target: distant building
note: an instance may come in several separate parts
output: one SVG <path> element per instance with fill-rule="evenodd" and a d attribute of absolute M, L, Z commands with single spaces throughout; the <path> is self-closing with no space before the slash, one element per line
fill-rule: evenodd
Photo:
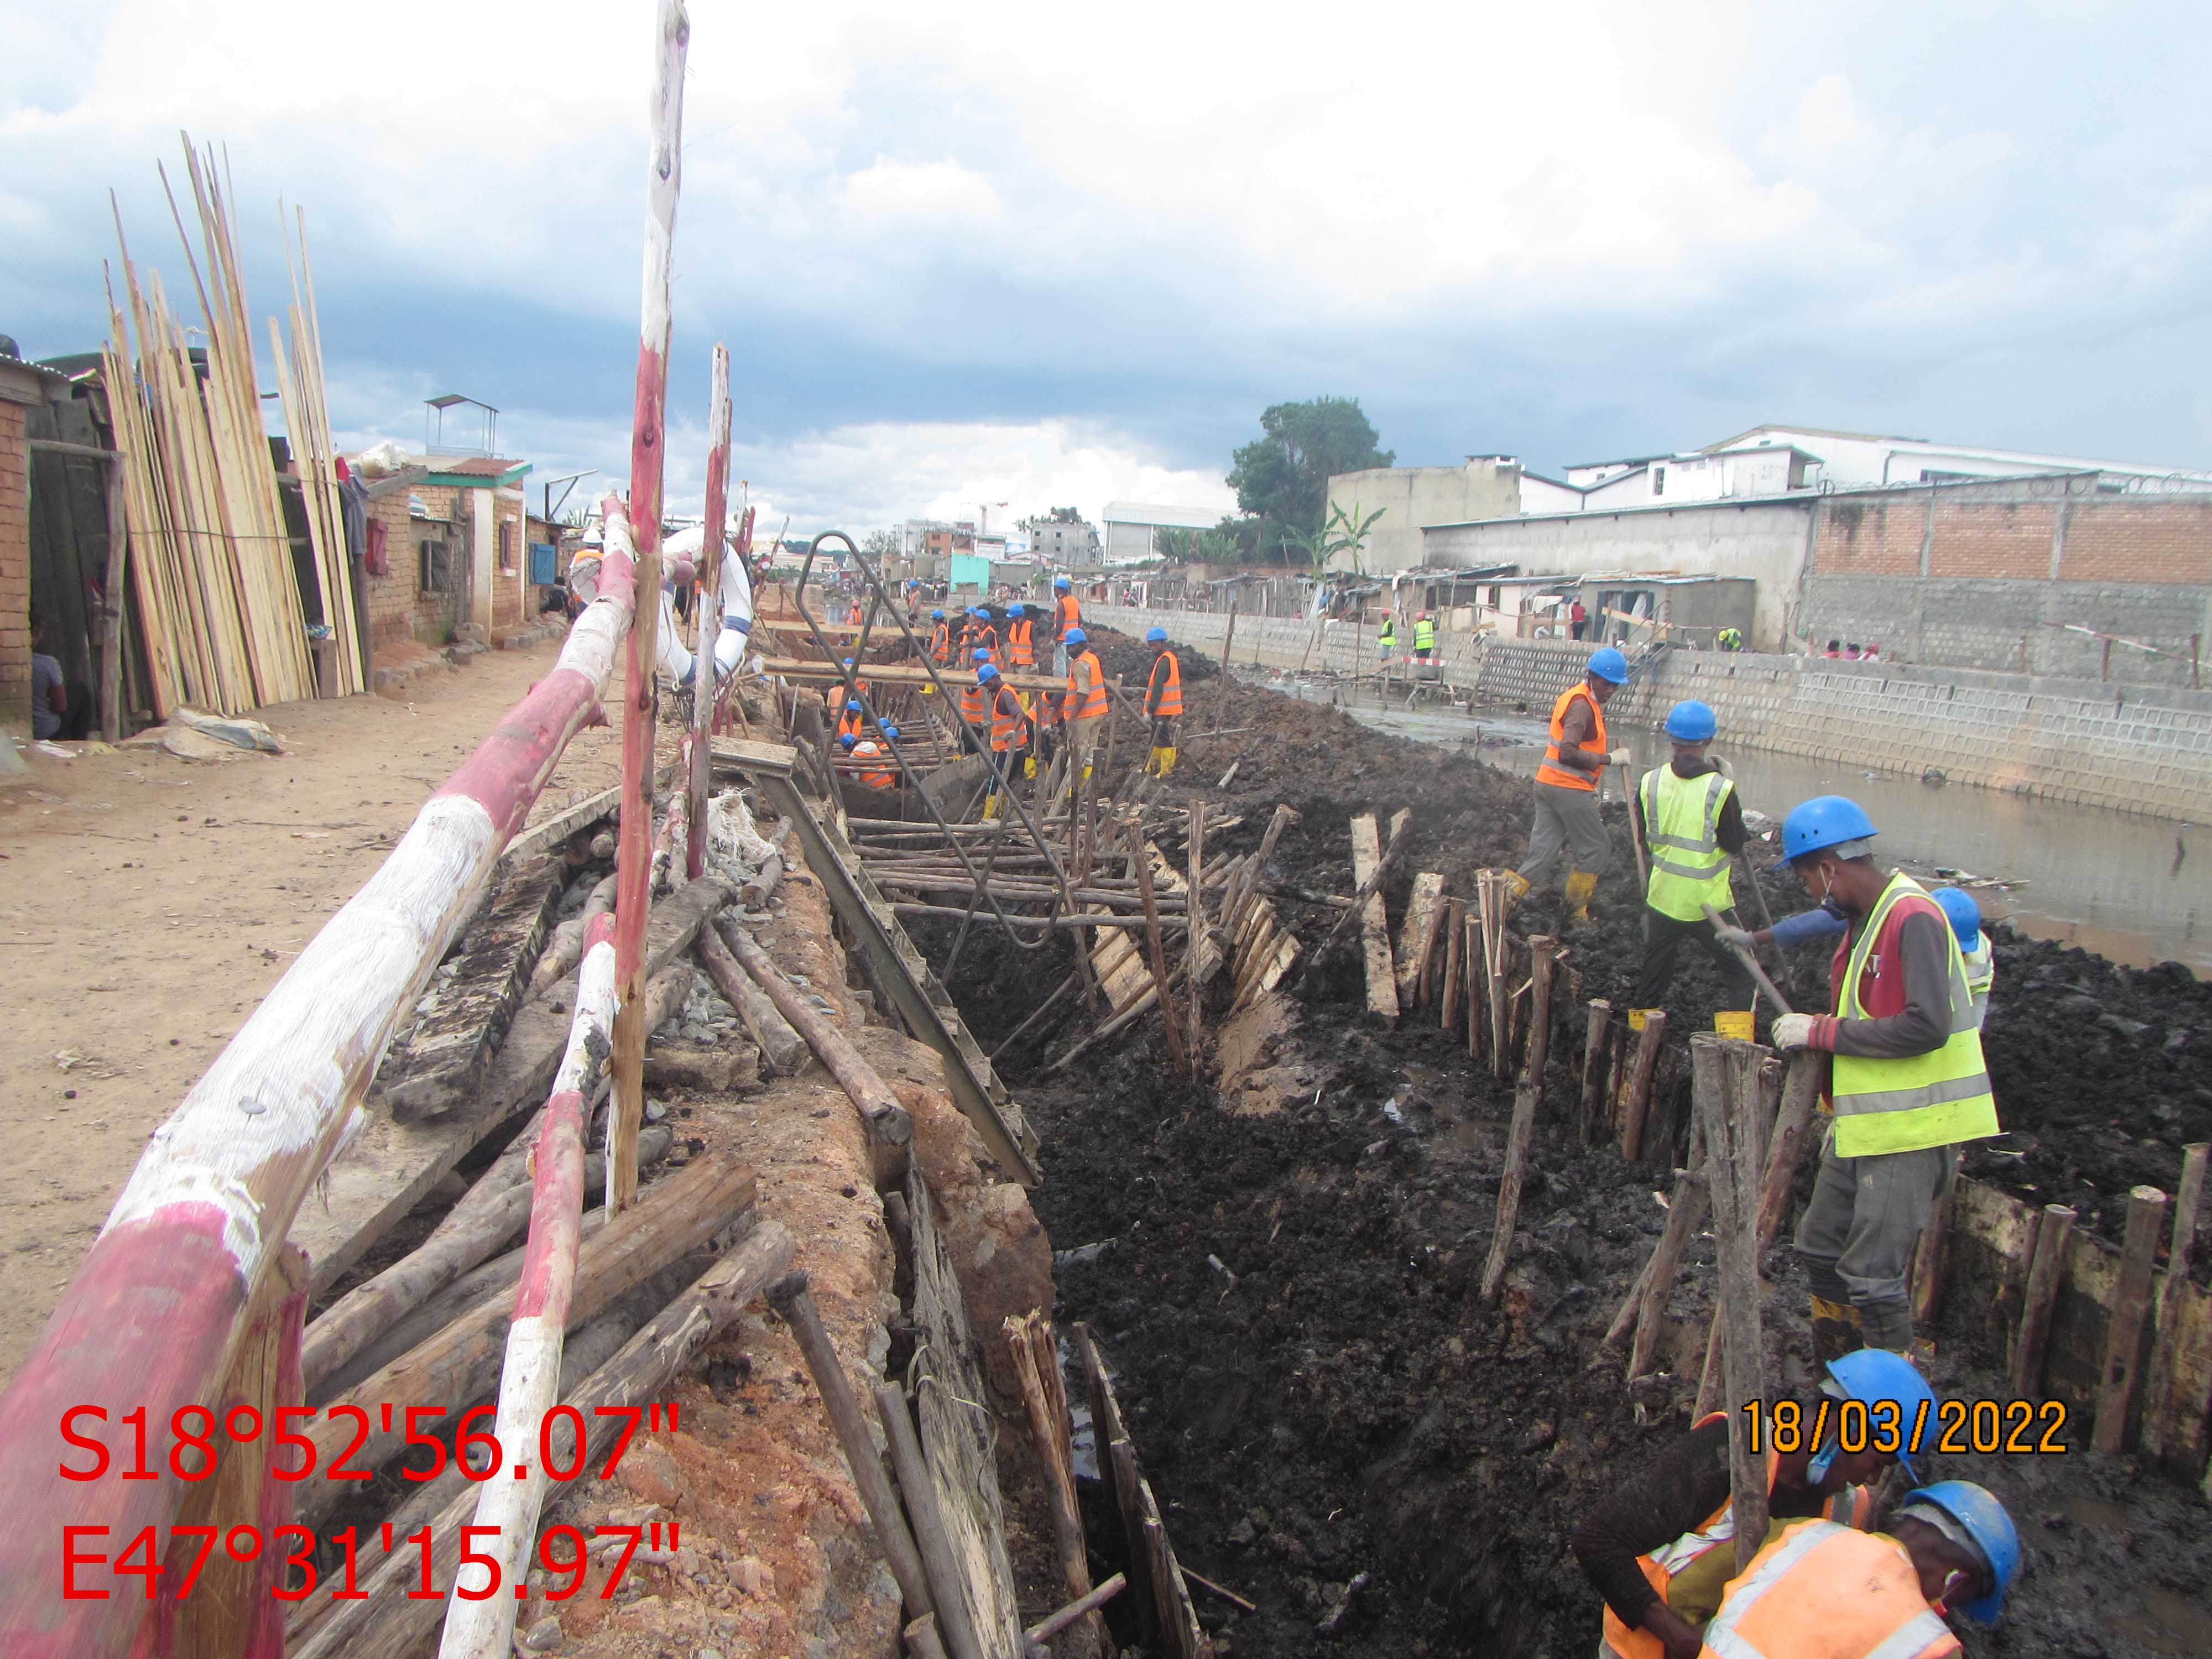
<path fill-rule="evenodd" d="M 1105 532 L 1103 559 L 1107 565 L 1135 563 L 1158 557 L 1157 532 L 1159 529 L 1208 530 L 1216 527 L 1223 514 L 1217 509 L 1116 501 L 1108 503 L 1101 515 Z"/>
<path fill-rule="evenodd" d="M 1328 487 L 1328 517 L 1334 521 L 1339 507 L 1355 526 L 1379 509 L 1383 514 L 1366 536 L 1358 564 L 1366 574 L 1387 574 L 1419 566 L 1424 559 L 1422 532 L 1426 526 L 1504 516 L 1524 510 L 1520 502 L 1518 461 L 1508 456 L 1468 456 L 1462 466 L 1379 468 L 1330 477 Z M 1340 554 L 1330 560 L 1330 568 L 1350 570 L 1351 558 Z"/>
<path fill-rule="evenodd" d="M 1052 516 L 1038 516 L 1022 521 L 1021 531 L 1027 540 L 1030 556 L 1037 562 L 1060 569 L 1092 564 L 1100 557 L 1099 533 L 1089 522 L 1079 518 L 1065 520 Z M 1014 551 L 1010 537 L 1008 552 Z"/>

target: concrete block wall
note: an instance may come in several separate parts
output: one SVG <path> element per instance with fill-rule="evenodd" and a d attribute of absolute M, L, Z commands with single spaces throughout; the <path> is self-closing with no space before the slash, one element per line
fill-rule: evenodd
<path fill-rule="evenodd" d="M 1693 697 L 1712 703 L 1732 743 L 1911 775 L 1938 767 L 1948 779 L 2033 796 L 2167 817 L 2202 818 L 2212 813 L 2212 692 L 2002 672 L 1763 654 L 1668 652 L 1608 710 L 1616 727 L 1656 726 L 1675 701 Z M 1440 641 L 1444 682 L 1486 703 L 1515 703 L 1540 713 L 1580 674 L 1592 647 L 1569 642 L 1486 641 L 1462 635 Z M 1237 666 L 1294 667 L 1315 632 L 1310 623 L 1239 617 L 1233 652 Z M 1225 617 L 1092 606 L 1087 613 L 1104 626 L 1136 635 L 1157 623 L 1175 640 L 1218 656 Z M 1377 661 L 1372 630 L 1337 623 L 1307 657 L 1308 664 L 1348 671 L 1355 660 Z"/>
<path fill-rule="evenodd" d="M 0 398 L 0 728 L 27 738 L 31 729 L 31 649 L 29 625 L 28 457 L 25 405 Z"/>

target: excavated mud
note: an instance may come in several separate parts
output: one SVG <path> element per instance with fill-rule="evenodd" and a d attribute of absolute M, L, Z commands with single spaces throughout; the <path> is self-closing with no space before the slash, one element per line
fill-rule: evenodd
<path fill-rule="evenodd" d="M 1656 1375 L 1626 1389 L 1618 1356 L 1591 1364 L 1601 1334 L 1664 1220 L 1665 1164 L 1626 1166 L 1608 1149 L 1585 1150 L 1565 1121 L 1579 1045 L 1561 1030 L 1522 1204 L 1510 1273 L 1495 1308 L 1476 1293 L 1490 1238 L 1510 1091 L 1419 1012 L 1387 1030 L 1363 1011 L 1356 955 L 1348 951 L 1291 1010 L 1274 1059 L 1303 1088 L 1267 1115 L 1230 1114 L 1209 1081 L 1176 1077 L 1154 1020 L 1048 1079 L 1038 1071 L 1086 1022 L 1024 1042 L 1003 1061 L 1042 1135 L 1047 1182 L 1033 1196 L 1057 1252 L 1060 1321 L 1087 1320 L 1120 1375 L 1134 1437 L 1184 1562 L 1259 1605 L 1250 1614 L 1201 1592 L 1199 1611 L 1229 1654 L 1588 1654 L 1597 1644 L 1599 1606 L 1568 1553 L 1567 1536 L 1597 1495 L 1686 1426 L 1709 1304 L 1711 1239 L 1694 1241 Z M 2208 988 L 2172 966 L 2137 973 L 2001 929 L 1989 1048 L 2008 1137 L 1977 1151 L 1970 1169 L 2039 1202 L 2063 1196 L 2107 1236 L 2134 1182 L 2175 1184 L 2182 1142 L 2212 1135 Z M 1373 732 L 1336 711 L 1232 683 L 1223 739 L 1186 735 L 1179 794 L 1243 814 L 1208 849 L 1249 851 L 1278 800 L 1300 811 L 1268 874 L 1281 889 L 1350 892 L 1349 815 L 1413 808 L 1412 849 L 1389 890 L 1394 930 L 1414 872 L 1438 870 L 1464 895 L 1477 868 L 1514 862 L 1525 842 L 1528 786 L 1474 760 Z M 2126 1459 L 2075 1455 L 2045 1460 L 1960 1458 L 1936 1472 L 1986 1480 L 2023 1520 L 2030 1558 L 2005 1627 L 1966 1638 L 1971 1654 L 2140 1656 L 2212 1651 L 2202 1566 L 2212 1530 L 2196 1493 Z M 971 941 L 952 989 L 988 1048 L 1060 982 L 1064 949 L 1016 958 L 986 938 Z M 1568 936 L 1580 994 L 1625 1004 L 1638 958 L 1632 856 L 1615 808 L 1616 862 L 1589 927 Z M 1784 1388 L 1806 1383 L 1802 1290 L 1784 1249 L 1769 1255 Z M 1970 1397 L 2000 1393 L 1985 1355 L 1960 1341 L 1939 1346 L 1938 1388 Z M 1703 963 L 1686 957 L 1670 1003 L 1686 1030 L 1706 1024 L 1719 985 Z M 1189 732 L 1212 726 L 1212 665 L 1185 652 L 1185 682 L 1204 685 Z M 1312 941 L 1336 913 L 1277 892 L 1285 919 Z M 1109 671 L 1141 673 L 1144 648 L 1103 635 Z M 1534 896 L 1516 921 L 1532 933 L 1557 923 L 1557 898 Z M 1766 872 L 1777 910 L 1801 903 L 1787 871 Z M 1368 1577 L 1331 1634 L 1318 1628 L 1361 1573 Z M 1826 961 L 1803 963 L 1796 996 L 1813 1000 Z"/>

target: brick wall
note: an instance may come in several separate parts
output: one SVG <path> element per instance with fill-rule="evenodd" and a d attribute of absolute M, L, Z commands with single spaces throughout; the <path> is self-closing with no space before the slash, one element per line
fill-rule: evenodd
<path fill-rule="evenodd" d="M 0 727 L 27 738 L 30 732 L 31 698 L 29 611 L 28 474 L 25 406 L 0 398 Z"/>
<path fill-rule="evenodd" d="M 432 646 L 447 643 L 456 617 L 456 592 L 424 592 L 419 588 L 420 545 L 426 539 L 445 541 L 456 586 L 465 578 L 468 545 L 467 522 L 452 520 L 465 504 L 456 501 L 463 492 L 451 486 L 418 484 L 371 496 L 367 503 L 370 516 L 386 525 L 389 575 L 368 578 L 368 606 L 373 642 L 392 644 L 415 638 Z M 431 518 L 413 518 L 408 507 L 410 495 L 422 501 Z"/>
<path fill-rule="evenodd" d="M 2167 817 L 2201 819 L 2212 812 L 2212 694 L 2148 685 L 1792 656 L 1672 651 L 1657 659 L 1607 710 L 1616 725 L 1656 724 L 1675 701 L 1693 696 L 1714 705 L 1733 742 L 1850 765 L 1913 773 L 1939 766 L 1953 781 Z M 1581 673 L 1592 647 L 1569 642 L 1499 641 L 1461 635 L 1440 639 L 1443 680 L 1486 705 L 1510 704 L 1540 712 Z M 1373 628 L 1333 623 L 1323 645 L 1309 623 L 1238 618 L 1233 661 L 1239 667 L 1349 666 L 1377 661 Z M 1158 623 L 1176 641 L 1218 654 L 1225 616 L 1089 605 L 1085 613 L 1103 626 L 1133 634 Z"/>
<path fill-rule="evenodd" d="M 2181 687 L 2192 684 L 2191 635 L 2201 650 L 2212 644 L 2212 499 L 2191 495 L 2110 495 L 2096 491 L 2094 475 L 1852 494 L 1824 498 L 1818 509 L 1792 633 L 1818 647 L 1831 638 L 1881 642 L 1885 658 L 1921 664 L 2097 679 L 2106 672 L 2103 641 L 2067 630 L 2069 625 L 2160 647 L 2166 657 L 2113 647 L 2113 679 Z"/>

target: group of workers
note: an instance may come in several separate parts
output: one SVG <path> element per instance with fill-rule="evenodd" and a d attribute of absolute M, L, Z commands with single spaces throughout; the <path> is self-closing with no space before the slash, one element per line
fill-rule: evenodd
<path fill-rule="evenodd" d="M 1808 1277 L 1814 1358 L 1826 1366 L 1825 1393 L 1910 1425 L 1935 1421 L 1934 1397 L 1918 1370 L 1907 1279 L 1915 1243 L 1964 1143 L 2001 1133 L 1980 1039 L 1992 974 L 1990 942 L 1972 896 L 1954 887 L 1929 890 L 1875 861 L 1876 826 L 1856 802 L 1832 794 L 1802 801 L 1783 820 L 1782 851 L 1814 904 L 1755 932 L 1732 920 L 1732 865 L 1748 837 L 1730 769 L 1710 752 L 1719 723 L 1708 704 L 1686 700 L 1666 716 L 1671 757 L 1628 787 L 1632 832 L 1644 852 L 1644 954 L 1630 1018 L 1635 1026 L 1665 998 L 1682 947 L 1693 942 L 1711 957 L 1735 1011 L 1753 1008 L 1750 954 L 1763 945 L 1831 944 L 1829 1012 L 1777 1015 L 1770 1042 L 1828 1055 L 1822 1110 L 1827 1116 L 1817 1176 L 1793 1244 Z M 2019 1565 L 2019 1539 L 2000 1502 L 1981 1487 L 1952 1480 L 1907 1491 L 1878 1531 L 1860 1484 L 1885 1460 L 1843 1451 L 1831 1417 L 1828 1441 L 1766 1455 L 1773 1528 L 1749 1569 L 1737 1577 L 1728 1505 L 1728 1435 L 1747 1425 L 1707 1418 L 1639 1479 L 1613 1492 L 1576 1534 L 1577 1555 L 1607 1605 L 1602 1656 L 1680 1659 L 1707 1650 L 1723 1656 L 1932 1656 L 1960 1650 L 1941 1614 L 1993 1618 Z M 1604 708 L 1631 674 L 1621 652 L 1603 647 L 1553 708 L 1528 855 L 1509 884 L 1517 902 L 1565 857 L 1568 925 L 1584 922 L 1611 848 L 1599 811 L 1602 776 L 1632 759 L 1608 734 Z M 1907 1482 L 1914 1480 L 1909 1449 L 1895 1458 Z"/>
<path fill-rule="evenodd" d="M 1412 630 L 1412 660 L 1424 665 L 1431 660 L 1436 645 L 1437 625 L 1432 613 L 1423 610 L 1415 616 Z M 1400 642 L 1395 614 L 1386 611 L 1381 624 L 1378 639 L 1382 665 L 1386 666 L 1391 662 Z"/>

